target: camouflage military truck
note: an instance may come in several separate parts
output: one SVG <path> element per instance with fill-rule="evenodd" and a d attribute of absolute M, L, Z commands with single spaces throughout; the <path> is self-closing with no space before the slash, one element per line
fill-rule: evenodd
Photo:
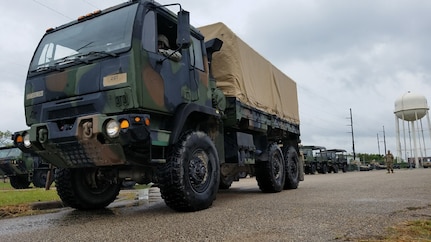
<path fill-rule="evenodd" d="M 325 152 L 327 153 L 328 163 L 331 163 L 330 170 L 328 171 L 333 171 L 334 173 L 338 173 L 339 169 L 340 170 L 344 172 L 347 172 L 348 168 L 347 159 L 347 151 L 343 149 L 329 149 Z"/>
<path fill-rule="evenodd" d="M 328 173 L 331 164 L 328 162 L 327 151 L 326 153 L 326 148 L 322 146 L 315 146 L 312 145 L 308 146 L 300 146 L 300 149 L 303 154 L 304 158 L 304 170 L 305 174 L 316 174 L 316 172 L 324 174 Z"/>
<path fill-rule="evenodd" d="M 21 189 L 28 188 L 32 182 L 35 187 L 45 187 L 46 182 L 47 178 L 47 173 L 49 169 L 49 165 L 42 160 L 39 156 L 33 153 L 26 153 L 22 152 L 19 148 L 15 147 L 0 147 L 0 169 L 9 179 L 12 187 L 16 189 Z"/>
<path fill-rule="evenodd" d="M 301 178 L 298 144 L 300 135 L 296 83 L 258 54 L 224 25 L 220 23 L 197 29 L 189 25 L 189 13 L 175 3 L 168 8 L 180 8 L 177 15 L 154 1 L 136 0 L 88 14 L 70 23 L 47 31 L 40 42 L 30 63 L 24 96 L 26 120 L 29 130 L 17 132 L 15 142 L 21 149 L 31 149 L 58 168 L 55 177 L 57 192 L 64 203 L 76 209 L 95 209 L 102 208 L 113 202 L 119 192 L 122 180 L 127 179 L 142 184 L 152 182 L 157 185 L 166 204 L 176 211 L 194 211 L 208 208 L 214 201 L 219 188 L 229 188 L 232 183 L 245 175 L 255 176 L 262 192 L 279 192 L 285 189 L 296 189 Z M 160 50 L 159 43 L 170 49 Z"/>

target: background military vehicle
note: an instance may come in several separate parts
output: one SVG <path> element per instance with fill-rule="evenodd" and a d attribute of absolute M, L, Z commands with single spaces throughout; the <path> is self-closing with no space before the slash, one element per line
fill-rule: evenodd
<path fill-rule="evenodd" d="M 337 173 L 340 171 L 347 172 L 348 168 L 347 157 L 347 151 L 342 149 L 327 149 L 322 146 L 315 146 L 312 145 L 308 146 L 300 146 L 300 150 L 304 155 L 304 168 L 305 174 L 315 174 L 316 172 L 324 174 L 332 172 Z"/>
<path fill-rule="evenodd" d="M 344 171 L 342 172 L 347 172 L 348 168 L 347 157 L 347 151 L 343 149 L 329 149 L 327 150 L 326 151 L 329 165 L 329 172 L 333 171 L 334 173 L 338 173 L 339 170 Z"/>
<path fill-rule="evenodd" d="M 154 1 L 135 0 L 86 15 L 75 21 L 47 31 L 36 49 L 29 68 L 24 95 L 26 122 L 30 129 L 16 133 L 15 143 L 24 150 L 31 149 L 56 167 L 56 186 L 58 194 L 65 204 L 78 209 L 97 209 L 109 205 L 118 195 L 122 179 L 127 179 L 143 184 L 152 182 L 157 185 L 166 204 L 176 211 L 195 211 L 211 207 L 219 188 L 229 188 L 232 183 L 247 174 L 254 175 L 262 192 L 279 192 L 285 189 L 295 189 L 302 178 L 302 165 L 298 156 L 298 144 L 300 139 L 298 103 L 296 83 L 251 48 L 224 25 L 220 23 L 197 29 L 189 25 L 189 13 L 176 4 L 180 9 L 177 15 Z M 157 38 L 161 34 L 167 37 L 170 50 L 159 51 Z"/>
<path fill-rule="evenodd" d="M 24 189 L 29 187 L 32 182 L 35 187 L 45 187 L 46 182 L 47 178 L 47 173 L 49 169 L 49 164 L 44 162 L 39 156 L 34 153 L 26 153 L 22 152 L 19 148 L 15 147 L 0 147 L 0 170 L 8 177 L 12 187 L 16 189 Z"/>
<path fill-rule="evenodd" d="M 300 150 L 303 154 L 304 158 L 304 170 L 305 174 L 316 174 L 316 172 L 324 174 L 328 173 L 328 169 L 329 164 L 328 163 L 328 159 L 326 149 L 325 147 L 321 146 L 307 145 L 309 146 L 300 146 Z"/>

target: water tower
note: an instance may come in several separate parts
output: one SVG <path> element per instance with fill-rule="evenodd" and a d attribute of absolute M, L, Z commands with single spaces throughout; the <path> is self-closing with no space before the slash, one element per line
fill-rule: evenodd
<path fill-rule="evenodd" d="M 398 157 L 402 157 L 403 153 L 406 161 L 410 158 L 414 158 L 416 168 L 419 168 L 418 150 L 421 157 L 426 157 L 426 145 L 424 131 L 422 122 L 422 118 L 426 116 L 428 125 L 428 134 L 430 134 L 430 120 L 428 111 L 429 109 L 426 98 L 423 96 L 409 92 L 399 97 L 395 102 L 395 116 L 397 139 L 397 147 Z M 402 120 L 403 130 L 402 129 L 403 139 L 403 147 L 401 147 L 400 136 L 400 120 Z M 406 135 L 406 129 L 405 125 L 407 121 L 407 131 L 408 131 Z M 407 146 L 407 139 L 409 142 L 409 146 Z M 413 146 L 411 145 L 413 140 Z"/>

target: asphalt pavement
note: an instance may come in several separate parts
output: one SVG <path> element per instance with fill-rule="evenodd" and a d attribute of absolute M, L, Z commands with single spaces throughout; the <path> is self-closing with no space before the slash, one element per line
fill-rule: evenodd
<path fill-rule="evenodd" d="M 431 219 L 431 169 L 415 169 L 411 170 L 396 170 L 394 174 L 387 174 L 385 170 L 311 175 L 305 175 L 305 181 L 300 183 L 299 188 L 271 194 L 261 193 L 254 178 L 247 178 L 235 183 L 229 190 L 219 192 L 213 206 L 206 210 L 190 213 L 178 213 L 168 208 L 160 197 L 157 188 L 150 189 L 147 194 L 142 191 L 121 191 L 135 193 L 127 199 L 120 199 L 111 204 L 107 209 L 95 211 L 80 211 L 69 208 L 54 209 L 47 214 L 0 220 L 0 241 L 260 241 L 352 241 L 381 239 L 388 232 L 387 228 L 410 220 Z"/>

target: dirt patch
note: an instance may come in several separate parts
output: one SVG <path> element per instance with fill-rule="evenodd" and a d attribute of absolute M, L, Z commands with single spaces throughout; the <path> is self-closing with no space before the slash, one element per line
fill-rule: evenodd
<path fill-rule="evenodd" d="M 0 218 L 6 218 L 15 217 L 32 214 L 31 212 L 32 210 L 30 205 L 28 204 L 22 204 L 20 205 L 12 205 L 0 207 Z"/>

